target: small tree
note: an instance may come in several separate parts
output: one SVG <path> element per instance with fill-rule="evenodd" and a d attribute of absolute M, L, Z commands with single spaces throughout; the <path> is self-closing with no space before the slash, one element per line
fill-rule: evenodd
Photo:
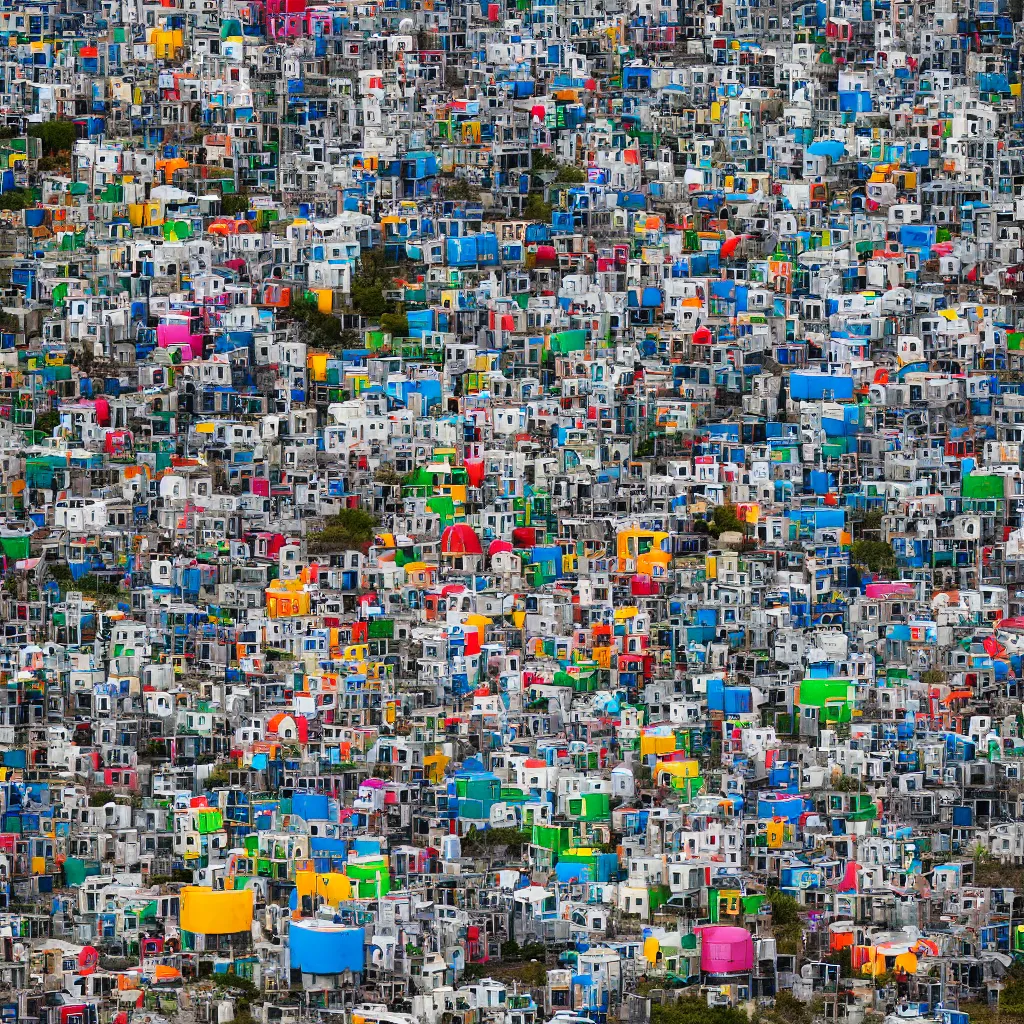
<path fill-rule="evenodd" d="M 296 321 L 302 324 L 308 335 L 307 339 L 310 344 L 330 349 L 338 345 L 341 339 L 341 321 L 334 315 L 320 312 L 316 303 L 303 296 L 295 296 L 287 310 L 282 310 L 280 314 L 283 319 Z"/>
<path fill-rule="evenodd" d="M 328 518 L 322 530 L 309 536 L 307 545 L 310 552 L 318 554 L 351 550 L 362 550 L 372 542 L 378 522 L 377 517 L 361 508 L 350 508 Z"/>
<path fill-rule="evenodd" d="M 772 930 L 777 942 L 779 951 L 794 954 L 798 951 L 802 928 L 799 902 L 793 897 L 774 888 L 768 888 L 766 894 L 771 906 Z"/>
<path fill-rule="evenodd" d="M 873 574 L 890 574 L 896 570 L 895 556 L 890 544 L 880 541 L 857 540 L 851 546 L 851 561 L 866 566 Z"/>
<path fill-rule="evenodd" d="M 525 218 L 540 221 L 547 223 L 551 221 L 552 207 L 538 194 L 534 193 L 529 196 L 523 212 Z"/>
<path fill-rule="evenodd" d="M 209 789 L 224 788 L 228 786 L 230 782 L 230 774 L 231 766 L 228 764 L 220 764 L 213 768 L 205 781 L 205 787 Z"/>
<path fill-rule="evenodd" d="M 35 206 L 35 196 L 31 189 L 13 189 L 0 194 L 0 210 L 15 211 L 23 210 Z"/>
<path fill-rule="evenodd" d="M 404 337 L 408 336 L 409 330 L 409 324 L 407 315 L 403 312 L 385 313 L 380 316 L 380 325 L 381 329 L 389 333 L 394 337 Z"/>
<path fill-rule="evenodd" d="M 862 782 L 857 778 L 850 775 L 842 774 L 831 781 L 831 787 L 833 791 L 840 792 L 858 792 L 862 787 Z"/>
<path fill-rule="evenodd" d="M 74 122 L 67 120 L 54 120 L 46 122 L 29 124 L 27 135 L 41 139 L 43 155 L 47 157 L 51 157 L 72 151 L 76 137 L 76 130 Z"/>
<path fill-rule="evenodd" d="M 459 178 L 441 186 L 442 199 L 456 201 L 468 201 L 475 202 L 480 200 L 480 189 L 464 179 Z"/>
<path fill-rule="evenodd" d="M 361 252 L 358 270 L 353 274 L 350 286 L 351 301 L 354 308 L 368 317 L 379 318 L 383 313 L 391 311 L 390 305 L 383 293 L 392 286 L 393 276 L 389 270 L 382 250 L 366 249 Z"/>
<path fill-rule="evenodd" d="M 48 436 L 52 436 L 53 430 L 58 426 L 60 419 L 59 412 L 51 410 L 37 415 L 35 421 L 35 429 L 43 433 Z"/>
<path fill-rule="evenodd" d="M 221 210 L 224 215 L 233 217 L 238 214 L 249 211 L 249 196 L 245 193 L 230 193 L 223 196 L 221 200 Z"/>
<path fill-rule="evenodd" d="M 587 175 L 586 171 L 573 165 L 566 164 L 560 167 L 555 181 L 559 183 L 579 184 L 587 181 Z"/>
<path fill-rule="evenodd" d="M 724 532 L 745 532 L 745 523 L 738 517 L 735 505 L 718 505 L 714 510 L 711 521 L 708 528 L 708 532 L 717 539 Z"/>

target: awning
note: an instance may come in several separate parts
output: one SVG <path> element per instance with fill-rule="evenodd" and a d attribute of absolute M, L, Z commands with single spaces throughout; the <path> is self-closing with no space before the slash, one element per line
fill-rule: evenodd
<path fill-rule="evenodd" d="M 948 705 L 957 700 L 964 700 L 973 698 L 974 694 L 972 690 L 957 690 L 952 692 L 942 699 L 942 703 Z"/>
<path fill-rule="evenodd" d="M 822 140 L 812 143 L 807 149 L 807 154 L 814 156 L 824 156 L 833 161 L 837 160 L 846 154 L 846 148 L 843 142 L 828 140 Z"/>

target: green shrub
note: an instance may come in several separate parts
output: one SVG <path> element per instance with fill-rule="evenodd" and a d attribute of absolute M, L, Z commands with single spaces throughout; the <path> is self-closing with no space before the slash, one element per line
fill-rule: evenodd
<path fill-rule="evenodd" d="M 717 539 L 722 533 L 729 532 L 745 533 L 745 524 L 738 516 L 734 505 L 722 505 L 715 508 L 707 531 Z"/>
<path fill-rule="evenodd" d="M 585 170 L 574 165 L 566 164 L 560 167 L 555 181 L 559 183 L 579 184 L 587 181 L 587 174 Z"/>
<path fill-rule="evenodd" d="M 35 421 L 35 429 L 41 431 L 48 436 L 52 435 L 53 430 L 58 426 L 60 419 L 59 412 L 52 410 L 37 415 Z"/>
<path fill-rule="evenodd" d="M 47 157 L 52 157 L 62 153 L 71 153 L 76 137 L 76 130 L 74 122 L 67 120 L 53 120 L 46 122 L 29 124 L 27 135 L 41 139 L 43 155 Z"/>
<path fill-rule="evenodd" d="M 866 566 L 870 571 L 876 574 L 891 574 L 896 568 L 895 556 L 891 547 L 888 543 L 880 541 L 857 540 L 851 546 L 851 562 Z"/>
<path fill-rule="evenodd" d="M 459 178 L 441 185 L 440 190 L 442 198 L 446 200 L 455 201 L 478 202 L 480 198 L 480 189 L 464 179 Z"/>
<path fill-rule="evenodd" d="M 462 842 L 463 852 L 470 853 L 479 850 L 503 846 L 519 850 L 524 846 L 532 842 L 532 835 L 529 830 L 519 829 L 513 827 L 489 828 L 481 831 L 472 826 Z"/>
<path fill-rule="evenodd" d="M 547 223 L 551 220 L 552 208 L 550 204 L 544 201 L 542 197 L 538 194 L 534 193 L 529 196 L 523 212 L 524 217 L 528 219 L 539 221 Z"/>
<path fill-rule="evenodd" d="M 394 337 L 407 337 L 409 332 L 408 316 L 403 312 L 396 313 L 385 313 L 380 316 L 380 325 L 381 329 L 389 333 Z"/>
<path fill-rule="evenodd" d="M 787 926 L 800 923 L 800 904 L 795 898 L 775 888 L 767 888 L 766 894 L 771 907 L 773 928 L 779 926 Z"/>
<path fill-rule="evenodd" d="M 226 765 L 219 765 L 213 768 L 206 780 L 205 787 L 209 789 L 224 788 L 228 786 L 230 782 L 230 766 Z"/>
<path fill-rule="evenodd" d="M 394 311 L 393 305 L 383 296 L 385 291 L 391 288 L 394 276 L 388 267 L 382 250 L 369 249 L 361 251 L 358 270 L 353 274 L 350 286 L 350 293 L 352 305 L 356 310 L 371 318 L 377 318 L 385 313 Z"/>
<path fill-rule="evenodd" d="M 233 217 L 238 214 L 247 212 L 249 209 L 249 197 L 247 193 L 225 194 L 221 200 L 221 210 L 224 215 Z"/>
<path fill-rule="evenodd" d="M 17 211 L 35 207 L 36 201 L 32 189 L 23 188 L 10 190 L 0 194 L 0 210 Z"/>
<path fill-rule="evenodd" d="M 343 335 L 340 319 L 332 314 L 320 312 L 316 303 L 307 299 L 303 296 L 295 296 L 289 308 L 281 313 L 282 319 L 300 323 L 305 331 L 307 342 L 315 347 L 331 349 L 341 344 Z"/>
<path fill-rule="evenodd" d="M 361 508 L 350 508 L 328 518 L 323 529 L 310 535 L 307 542 L 307 547 L 310 553 L 324 553 L 363 549 L 372 542 L 378 523 L 377 517 Z"/>
<path fill-rule="evenodd" d="M 538 172 L 558 169 L 559 165 L 558 161 L 548 153 L 540 152 L 533 152 L 531 156 L 531 169 Z"/>
<path fill-rule="evenodd" d="M 253 997 L 258 994 L 257 988 L 252 981 L 232 973 L 219 973 L 212 976 L 215 983 L 224 988 L 229 988 L 237 992 Z"/>
<path fill-rule="evenodd" d="M 740 1009 L 729 1007 L 709 1007 L 705 1001 L 697 998 L 684 998 L 672 1004 L 651 1004 L 651 1024 L 750 1024 L 747 1014 Z"/>

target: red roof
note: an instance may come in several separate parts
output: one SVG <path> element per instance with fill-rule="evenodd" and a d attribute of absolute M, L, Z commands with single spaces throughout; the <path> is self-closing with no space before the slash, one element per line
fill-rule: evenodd
<path fill-rule="evenodd" d="M 475 555 L 482 554 L 482 546 L 474 530 L 466 524 L 456 524 L 445 528 L 441 540 L 441 554 L 470 554 Z"/>
<path fill-rule="evenodd" d="M 740 242 L 747 236 L 743 235 L 735 235 L 724 242 L 720 249 L 720 257 L 731 257 L 735 252 L 738 247 Z"/>

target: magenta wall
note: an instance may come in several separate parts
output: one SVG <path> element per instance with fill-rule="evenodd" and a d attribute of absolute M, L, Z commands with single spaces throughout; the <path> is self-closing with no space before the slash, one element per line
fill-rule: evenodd
<path fill-rule="evenodd" d="M 159 347 L 164 348 L 174 345 L 188 346 L 192 358 L 201 358 L 203 351 L 203 338 L 198 335 L 191 335 L 187 324 L 173 323 L 169 324 L 158 324 L 157 329 L 157 342 Z"/>
<path fill-rule="evenodd" d="M 752 969 L 754 953 L 752 936 L 746 929 L 730 926 L 712 926 L 701 929 L 701 970 L 711 973 L 722 973 L 745 972 Z"/>

